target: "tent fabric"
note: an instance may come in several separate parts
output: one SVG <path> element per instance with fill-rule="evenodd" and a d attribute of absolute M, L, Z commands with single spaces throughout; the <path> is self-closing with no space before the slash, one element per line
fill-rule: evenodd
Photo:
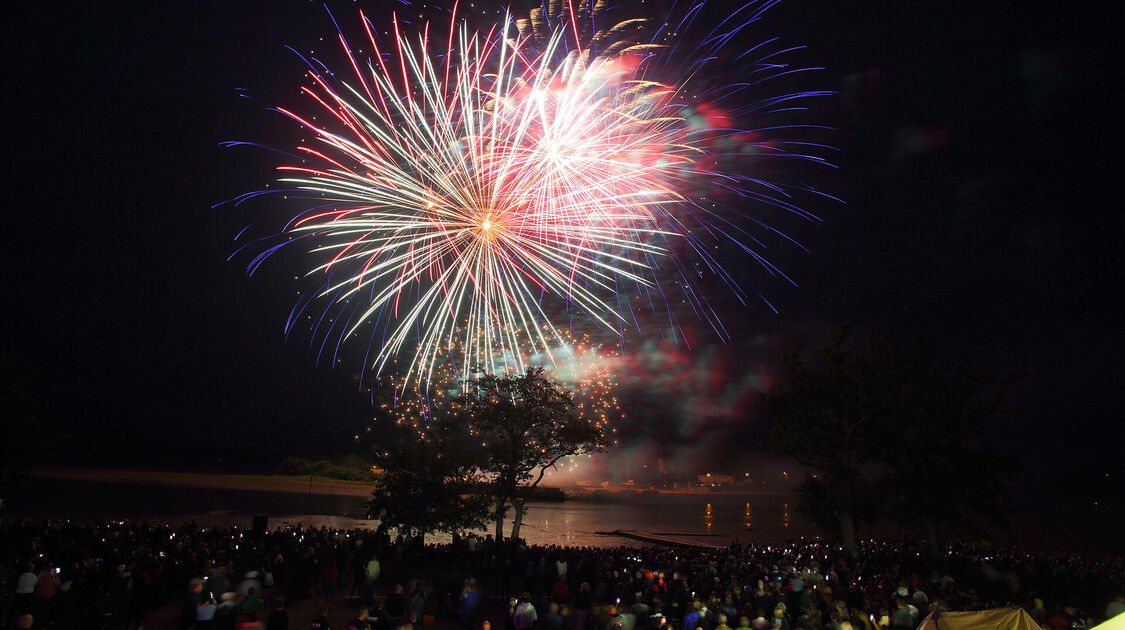
<path fill-rule="evenodd" d="M 1125 630 L 1125 613 L 1121 613 L 1112 618 L 1107 620 L 1101 624 L 1096 626 L 1091 630 Z"/>
<path fill-rule="evenodd" d="M 918 630 L 1043 630 L 1023 609 L 1016 607 L 970 612 L 939 612 L 932 613 L 919 625 Z"/>

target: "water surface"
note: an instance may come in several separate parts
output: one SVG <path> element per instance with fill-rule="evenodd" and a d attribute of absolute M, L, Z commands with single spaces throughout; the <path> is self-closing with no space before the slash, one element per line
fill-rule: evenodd
<path fill-rule="evenodd" d="M 54 479 L 39 479 L 34 487 L 6 493 L 6 517 L 133 519 L 176 523 L 193 520 L 203 526 L 251 526 L 253 515 L 269 516 L 269 527 L 300 523 L 344 528 L 377 526 L 377 521 L 365 519 L 364 497 L 308 492 L 278 492 L 217 488 L 178 487 Z M 589 545 L 643 544 L 628 538 L 598 534 L 621 530 L 659 535 L 664 538 L 711 545 L 726 544 L 735 538 L 775 544 L 789 538 L 812 535 L 813 530 L 793 515 L 790 495 L 719 495 L 663 494 L 626 497 L 610 495 L 599 500 L 582 499 L 557 502 L 529 502 L 521 533 L 531 544 Z"/>

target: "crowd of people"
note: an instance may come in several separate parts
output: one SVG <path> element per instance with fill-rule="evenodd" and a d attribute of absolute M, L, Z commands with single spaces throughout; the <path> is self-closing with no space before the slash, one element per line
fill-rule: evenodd
<path fill-rule="evenodd" d="M 83 628 L 140 629 L 153 609 L 178 605 L 179 629 L 288 628 L 286 604 L 314 599 L 318 604 L 351 606 L 355 630 L 432 630 L 437 626 L 484 630 L 902 630 L 914 629 L 930 612 L 1022 606 L 1044 629 L 1083 628 L 1125 611 L 1124 558 L 1035 553 L 963 544 L 945 546 L 939 559 L 905 542 L 862 540 L 857 558 L 849 558 L 841 547 L 812 538 L 775 545 L 734 544 L 716 549 L 668 546 L 592 548 L 526 545 L 471 536 L 440 545 L 424 545 L 370 530 L 286 527 L 270 531 L 124 522 L 17 521 L 0 523 L 0 623 L 5 628 Z M 315 630 L 330 630 L 327 610 L 313 620 Z"/>

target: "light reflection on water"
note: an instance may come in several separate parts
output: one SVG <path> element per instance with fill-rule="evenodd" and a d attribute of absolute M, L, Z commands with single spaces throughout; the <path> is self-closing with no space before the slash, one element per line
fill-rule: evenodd
<path fill-rule="evenodd" d="M 596 534 L 618 530 L 653 534 L 679 541 L 724 546 L 736 537 L 745 542 L 779 543 L 789 538 L 815 535 L 812 529 L 791 515 L 790 495 L 738 494 L 605 495 L 601 500 L 575 499 L 559 502 L 529 501 L 521 535 L 533 544 L 592 545 L 644 544 L 627 538 Z M 364 519 L 366 497 L 299 493 L 180 487 L 175 488 L 128 484 L 47 480 L 33 492 L 9 495 L 9 516 L 162 520 L 173 523 L 194 519 L 200 526 L 251 526 L 253 515 L 268 515 L 270 529 L 288 523 L 341 528 L 374 527 L 378 522 Z M 511 532 L 510 519 L 504 532 Z"/>
<path fill-rule="evenodd" d="M 598 502 L 573 500 L 557 503 L 538 502 L 531 504 L 520 534 L 532 543 L 582 545 L 626 544 L 629 539 L 597 535 L 596 532 L 621 530 L 657 534 L 667 538 L 711 544 L 725 544 L 734 539 L 773 543 L 792 537 L 814 535 L 812 529 L 791 518 L 786 496 L 760 495 L 748 497 L 744 495 L 664 495 L 647 502 Z"/>
<path fill-rule="evenodd" d="M 553 544 L 573 546 L 641 546 L 649 543 L 625 537 L 596 533 L 620 530 L 653 535 L 680 542 L 722 546 L 737 538 L 744 542 L 779 543 L 789 538 L 815 535 L 811 528 L 791 518 L 786 497 L 756 496 L 747 501 L 745 496 L 702 496 L 686 498 L 680 495 L 669 500 L 663 496 L 647 503 L 576 500 L 560 502 L 529 502 L 520 535 L 532 544 Z M 341 528 L 376 527 L 377 521 L 356 518 L 357 512 L 351 516 L 296 514 L 273 515 L 268 522 L 271 528 L 288 523 Z M 238 515 L 213 513 L 193 516 L 200 523 L 226 524 Z M 234 524 L 249 526 L 250 518 L 246 516 Z M 434 536 L 427 539 L 435 541 L 447 541 L 449 536 Z M 504 532 L 510 534 L 512 522 L 509 517 Z M 493 533 L 492 527 L 480 531 L 481 535 Z"/>

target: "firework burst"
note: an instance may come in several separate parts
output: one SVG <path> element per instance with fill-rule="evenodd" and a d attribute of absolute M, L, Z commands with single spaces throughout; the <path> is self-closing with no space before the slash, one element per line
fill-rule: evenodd
<path fill-rule="evenodd" d="M 474 369 L 496 372 L 523 368 L 532 354 L 554 363 L 568 339 L 554 322 L 576 314 L 620 335 L 637 324 L 636 307 L 663 312 L 677 329 L 675 302 L 686 304 L 725 338 L 725 328 L 692 281 L 706 273 L 721 279 L 745 302 L 743 290 L 718 262 L 716 251 L 732 247 L 748 253 L 774 274 L 780 273 L 756 252 L 745 211 L 729 212 L 702 189 L 765 202 L 805 216 L 778 185 L 718 168 L 726 152 L 810 158 L 736 128 L 701 129 L 689 120 L 703 102 L 690 94 L 711 55 L 759 15 L 770 2 L 748 5 L 706 37 L 690 63 L 676 62 L 672 27 L 636 20 L 608 24 L 603 2 L 588 8 L 554 4 L 519 20 L 509 15 L 489 30 L 474 30 L 454 14 L 443 37 L 431 37 L 429 23 L 410 35 L 396 18 L 390 43 L 380 42 L 370 21 L 361 14 L 367 58 L 354 52 L 341 32 L 339 40 L 351 68 L 337 75 L 313 59 L 304 92 L 317 115 L 278 108 L 315 139 L 296 148 L 297 161 L 280 167 L 285 195 L 307 200 L 308 207 L 252 259 L 251 272 L 280 247 L 304 242 L 315 262 L 308 273 L 321 287 L 298 302 L 288 328 L 306 315 L 323 348 L 353 337 L 367 337 L 369 352 L 364 364 L 379 374 L 395 362 L 405 380 L 428 381 L 438 364 L 451 363 L 463 375 Z M 772 109 L 820 93 L 800 92 L 756 104 Z M 676 27 L 684 30 L 700 12 L 697 4 Z M 786 67 L 770 62 L 757 69 L 782 74 Z M 316 317 L 306 312 L 313 303 L 325 305 Z"/>

